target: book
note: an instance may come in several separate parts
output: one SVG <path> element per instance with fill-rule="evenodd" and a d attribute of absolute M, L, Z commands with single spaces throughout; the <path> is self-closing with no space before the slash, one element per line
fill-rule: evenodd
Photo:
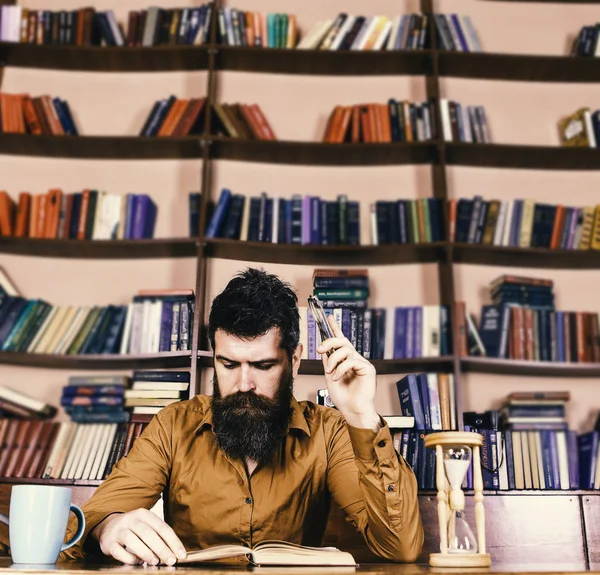
<path fill-rule="evenodd" d="M 284 565 L 311 566 L 322 565 L 355 566 L 356 562 L 351 554 L 340 550 L 334 547 L 309 547 L 283 541 L 267 540 L 257 544 L 253 549 L 240 545 L 220 545 L 201 550 L 189 551 L 185 559 L 180 559 L 178 563 L 214 562 L 219 560 L 240 557 L 246 557 L 249 563 L 256 566 L 267 565 Z"/>

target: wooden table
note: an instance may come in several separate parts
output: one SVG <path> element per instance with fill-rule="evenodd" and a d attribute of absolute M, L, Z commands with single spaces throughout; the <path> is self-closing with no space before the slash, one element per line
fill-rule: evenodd
<path fill-rule="evenodd" d="M 82 562 L 59 562 L 53 566 L 42 566 L 13 564 L 9 558 L 4 557 L 0 559 L 0 572 L 9 573 L 21 572 L 39 574 L 51 574 L 59 571 L 69 574 L 86 574 L 92 571 L 104 572 L 108 575 L 135 572 L 140 574 L 153 573 L 181 572 L 185 571 L 185 575 L 224 575 L 246 573 L 265 575 L 345 575 L 349 574 L 368 575 L 416 575 L 445 574 L 462 575 L 466 572 L 470 575 L 488 575 L 492 573 L 497 575 L 532 574 L 546 574 L 559 575 L 565 573 L 587 575 L 593 574 L 600 575 L 600 571 L 584 571 L 564 569 L 549 570 L 547 565 L 540 565 L 539 569 L 530 564 L 521 566 L 493 566 L 489 569 L 464 569 L 432 568 L 425 564 L 393 564 L 389 563 L 371 564 L 365 563 L 356 568 L 352 567 L 233 567 L 210 565 L 187 565 L 168 567 L 153 567 L 131 566 L 113 563 L 101 564 L 94 564 Z"/>

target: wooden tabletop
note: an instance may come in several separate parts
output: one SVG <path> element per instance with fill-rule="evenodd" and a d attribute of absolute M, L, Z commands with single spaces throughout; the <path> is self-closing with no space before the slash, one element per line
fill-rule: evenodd
<path fill-rule="evenodd" d="M 564 574 L 600 575 L 600 566 L 596 566 L 599 570 L 583 571 L 560 567 L 550 569 L 547 563 L 538 567 L 528 565 L 521 568 L 517 565 L 494 565 L 489 569 L 465 569 L 433 568 L 425 564 L 362 564 L 358 567 L 236 567 L 213 565 L 191 565 L 167 567 L 153 567 L 131 566 L 112 563 L 108 564 L 95 564 L 83 562 L 59 562 L 55 565 L 13 564 L 10 558 L 2 557 L 0 561 L 0 572 L 11 572 L 20 571 L 24 573 L 49 574 L 61 571 L 66 573 L 81 574 L 97 571 L 107 573 L 147 573 L 158 572 L 163 573 L 175 571 L 186 571 L 186 575 L 224 575 L 233 573 L 248 572 L 267 575 L 344 575 L 354 573 L 362 575 L 414 575 L 447 574 L 462 575 L 467 572 L 471 575 L 488 575 L 492 573 L 496 575 L 533 574 L 538 575 L 542 573 L 555 575 Z"/>

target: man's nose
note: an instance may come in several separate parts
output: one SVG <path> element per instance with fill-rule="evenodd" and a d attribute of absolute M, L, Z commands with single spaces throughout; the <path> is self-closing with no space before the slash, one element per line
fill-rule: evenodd
<path fill-rule="evenodd" d="M 241 379 L 239 383 L 239 391 L 244 392 L 248 392 L 254 390 L 255 386 L 253 382 L 251 370 L 250 366 L 246 365 L 241 365 Z"/>

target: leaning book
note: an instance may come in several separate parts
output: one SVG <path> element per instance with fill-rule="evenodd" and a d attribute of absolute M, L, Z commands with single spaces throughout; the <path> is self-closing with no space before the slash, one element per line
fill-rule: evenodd
<path fill-rule="evenodd" d="M 178 564 L 185 563 L 212 562 L 239 557 L 245 557 L 250 564 L 258 566 L 263 565 L 308 566 L 357 566 L 352 554 L 339 550 L 334 547 L 308 547 L 282 541 L 270 541 L 260 542 L 253 549 L 239 545 L 221 545 L 195 551 L 189 551 L 186 558 L 178 561 Z"/>

